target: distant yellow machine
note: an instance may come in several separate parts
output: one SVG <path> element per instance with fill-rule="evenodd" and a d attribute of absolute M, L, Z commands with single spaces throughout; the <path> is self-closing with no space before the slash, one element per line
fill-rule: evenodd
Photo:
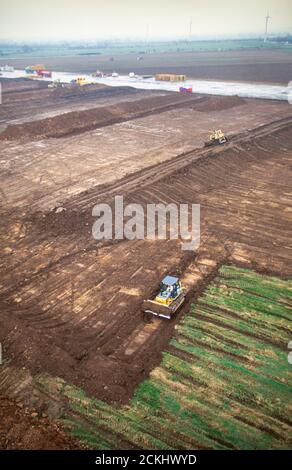
<path fill-rule="evenodd" d="M 85 77 L 78 77 L 75 79 L 71 80 L 71 84 L 75 84 L 79 86 L 82 86 L 88 84 L 88 82 L 87 82 Z"/>
<path fill-rule="evenodd" d="M 87 81 L 86 83 L 86 78 L 84 77 L 78 77 L 77 80 L 77 84 L 81 86 L 84 85 L 86 85 Z"/>
<path fill-rule="evenodd" d="M 228 140 L 226 136 L 222 130 L 216 130 L 210 133 L 209 140 L 208 142 L 205 142 L 205 147 L 207 147 L 217 145 L 225 144 Z"/>
<path fill-rule="evenodd" d="M 158 292 L 154 295 L 152 299 L 144 300 L 142 307 L 142 309 L 145 313 L 149 313 L 164 318 L 171 319 L 185 301 L 185 294 L 183 289 L 181 283 L 177 277 L 170 276 L 166 276 L 162 281 Z"/>
<path fill-rule="evenodd" d="M 43 70 L 45 70 L 45 66 L 42 64 L 39 64 L 35 65 L 27 66 L 25 69 L 26 73 L 31 73 Z"/>

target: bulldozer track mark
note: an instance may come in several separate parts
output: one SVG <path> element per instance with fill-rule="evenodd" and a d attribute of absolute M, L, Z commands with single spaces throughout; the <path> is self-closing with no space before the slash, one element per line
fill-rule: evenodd
<path fill-rule="evenodd" d="M 237 136 L 233 136 L 229 142 L 223 146 L 210 149 L 197 148 L 179 155 L 168 161 L 155 165 L 144 170 L 139 171 L 128 176 L 111 185 L 107 185 L 103 188 L 99 186 L 95 189 L 88 191 L 84 195 L 80 194 L 77 197 L 70 200 L 66 207 L 71 208 L 79 208 L 86 209 L 90 204 L 97 203 L 101 200 L 105 200 L 115 194 L 128 194 L 141 185 L 146 186 L 155 182 L 160 181 L 174 172 L 178 172 L 185 169 L 195 161 L 204 158 L 211 158 L 216 156 L 217 154 L 233 148 L 234 143 L 239 144 L 245 143 L 249 141 L 253 138 L 259 138 L 289 127 L 292 122 L 292 118 L 288 117 L 269 124 L 260 126 L 247 134 Z"/>

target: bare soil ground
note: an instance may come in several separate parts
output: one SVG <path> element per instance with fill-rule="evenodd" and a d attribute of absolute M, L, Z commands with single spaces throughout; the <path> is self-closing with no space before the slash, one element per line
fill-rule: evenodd
<path fill-rule="evenodd" d="M 164 111 L 68 137 L 44 139 L 36 142 L 1 141 L 1 230 L 0 340 L 4 346 L 4 356 L 16 367 L 24 367 L 33 375 L 46 372 L 80 386 L 88 393 L 106 401 L 124 403 L 131 397 L 135 388 L 161 360 L 161 352 L 173 333 L 176 323 L 157 319 L 150 322 L 141 313 L 141 301 L 150 295 L 163 275 L 170 273 L 180 275 L 188 293 L 188 300 L 177 319 L 188 310 L 190 299 L 196 299 L 215 274 L 222 263 L 231 262 L 285 278 L 291 275 L 289 225 L 291 221 L 291 203 L 289 166 L 292 154 L 292 113 L 289 104 L 248 100 L 231 104 L 228 98 L 214 102 L 213 98 L 205 104 L 212 109 L 205 113 L 201 101 L 180 109 Z M 98 202 L 112 202 L 114 194 L 125 195 L 125 202 L 146 203 L 201 203 L 201 244 L 196 252 L 183 252 L 179 241 L 141 240 L 99 244 L 92 239 L 92 207 Z M 202 144 L 210 129 L 220 125 L 231 137 L 229 145 L 214 149 L 203 149 Z M 65 209 L 59 213 L 54 209 L 60 205 Z"/>
<path fill-rule="evenodd" d="M 77 111 L 94 108 L 106 105 L 116 104 L 120 101 L 125 101 L 130 102 L 136 99 L 141 99 L 145 96 L 149 96 L 149 92 L 126 87 L 117 87 L 113 88 L 102 85 L 90 85 L 90 86 L 49 89 L 47 82 L 35 81 L 27 79 L 20 79 L 12 80 L 1 78 L 2 90 L 2 103 L 0 109 L 0 123 L 3 129 L 9 123 L 20 123 L 42 119 L 59 115 L 68 112 Z M 157 91 L 156 95 L 160 96 L 164 94 Z"/>
<path fill-rule="evenodd" d="M 16 102 L 9 99 L 10 92 L 3 91 L 3 108 L 2 113 L 5 123 L 0 134 L 0 140 L 39 139 L 45 137 L 58 137 L 76 134 L 117 123 L 123 122 L 173 109 L 189 107 L 191 103 L 196 103 L 208 99 L 195 95 L 188 96 L 166 92 L 136 92 L 131 88 L 113 88 L 111 93 L 112 88 L 92 85 L 70 89 L 65 88 L 57 89 L 38 89 L 23 93 L 19 90 Z M 20 109 L 24 109 L 27 99 L 29 106 L 25 107 L 28 117 L 7 122 L 7 117 L 16 115 Z M 37 115 L 33 114 L 35 105 L 46 111 L 44 115 L 40 114 L 39 109 Z M 234 106 L 238 104 L 236 98 Z M 104 100 L 107 94 L 109 99 Z M 49 112 L 50 108 L 54 110 Z"/>
<path fill-rule="evenodd" d="M 290 115 L 291 109 L 286 103 L 256 100 L 243 100 L 236 97 L 187 97 L 170 93 L 159 95 L 155 92 L 147 92 L 146 96 L 135 95 L 136 99 L 124 97 L 124 101 L 81 111 L 60 114 L 62 106 L 57 103 L 59 107 L 59 115 L 49 119 L 40 119 L 32 111 L 28 122 L 21 124 L 12 124 L 1 134 L 0 145 L 1 158 L 0 197 L 5 207 L 29 207 L 50 210 L 64 203 L 66 199 L 101 184 L 113 184 L 116 180 L 202 146 L 212 128 L 222 128 L 230 136 L 246 132 L 250 129 Z M 49 134 L 60 137 L 41 139 L 42 134 Z M 5 135 L 11 139 L 10 141 L 4 140 Z M 68 135 L 60 138 L 62 132 Z M 112 122 L 123 121 L 113 125 Z M 93 129 L 86 133 L 87 128 Z"/>
<path fill-rule="evenodd" d="M 99 69 L 110 73 L 114 71 L 123 74 L 134 72 L 140 74 L 152 74 L 161 72 L 184 73 L 193 78 L 202 79 L 248 81 L 274 83 L 288 83 L 292 78 L 292 62 L 291 53 L 279 51 L 259 50 L 251 50 L 204 52 L 179 52 L 155 53 L 143 55 L 143 60 L 137 62 L 137 54 L 122 54 L 114 56 L 114 61 L 109 60 L 113 57 L 105 55 L 87 56 L 55 57 L 36 58 L 35 60 L 41 63 L 45 62 L 47 68 L 58 71 L 89 73 Z M 7 59 L 7 63 L 19 68 L 24 68 L 31 59 Z"/>
<path fill-rule="evenodd" d="M 56 450 L 66 450 L 75 449 L 78 445 L 76 441 L 68 436 L 58 425 L 47 417 L 39 417 L 37 412 L 33 412 L 23 407 L 22 403 L 18 403 L 6 397 L 0 395 L 0 450 L 8 449 L 11 450 L 41 450 L 45 449 Z"/>

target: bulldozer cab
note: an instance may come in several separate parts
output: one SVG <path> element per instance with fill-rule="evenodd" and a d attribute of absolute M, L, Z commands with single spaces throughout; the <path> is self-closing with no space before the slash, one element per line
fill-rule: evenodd
<path fill-rule="evenodd" d="M 217 130 L 213 131 L 215 132 L 211 132 L 210 136 L 210 140 L 219 140 L 223 138 L 225 138 L 225 136 L 221 129 Z"/>
<path fill-rule="evenodd" d="M 210 134 L 210 141 L 218 142 L 220 143 L 224 143 L 226 142 L 226 138 L 224 132 L 223 133 L 221 129 L 217 130 L 216 130 Z"/>
<path fill-rule="evenodd" d="M 181 290 L 181 288 L 180 283 L 178 278 L 170 276 L 166 276 L 162 281 L 160 286 L 160 290 L 157 296 L 156 297 L 156 301 L 163 303 L 168 303 L 170 302 L 177 297 Z"/>
<path fill-rule="evenodd" d="M 159 291 L 151 298 L 143 301 L 142 309 L 144 312 L 152 314 L 164 318 L 171 319 L 182 305 L 185 300 L 185 294 L 183 289 L 181 283 L 177 277 L 170 276 L 166 276 L 160 284 Z"/>
<path fill-rule="evenodd" d="M 207 142 L 205 142 L 205 147 L 209 147 L 211 146 L 223 144 L 227 142 L 228 140 L 224 132 L 220 129 L 218 130 L 212 131 L 209 136 L 209 141 Z"/>

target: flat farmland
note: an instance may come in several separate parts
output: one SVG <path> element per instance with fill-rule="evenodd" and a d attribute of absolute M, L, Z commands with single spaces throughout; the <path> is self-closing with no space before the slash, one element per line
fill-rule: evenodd
<path fill-rule="evenodd" d="M 81 73 L 91 73 L 98 69 L 110 73 L 115 71 L 121 74 L 132 72 L 139 74 L 153 74 L 161 72 L 183 73 L 192 78 L 218 80 L 227 80 L 274 83 L 288 84 L 292 77 L 292 56 L 291 49 L 286 51 L 257 49 L 248 50 L 193 52 L 159 52 L 141 55 L 142 60 L 137 61 L 138 54 L 133 53 L 129 54 L 81 55 L 72 55 L 62 57 L 56 56 L 42 56 L 31 58 L 4 59 L 7 63 L 17 68 L 23 68 L 33 61 L 45 62 L 46 67 L 52 70 Z"/>

